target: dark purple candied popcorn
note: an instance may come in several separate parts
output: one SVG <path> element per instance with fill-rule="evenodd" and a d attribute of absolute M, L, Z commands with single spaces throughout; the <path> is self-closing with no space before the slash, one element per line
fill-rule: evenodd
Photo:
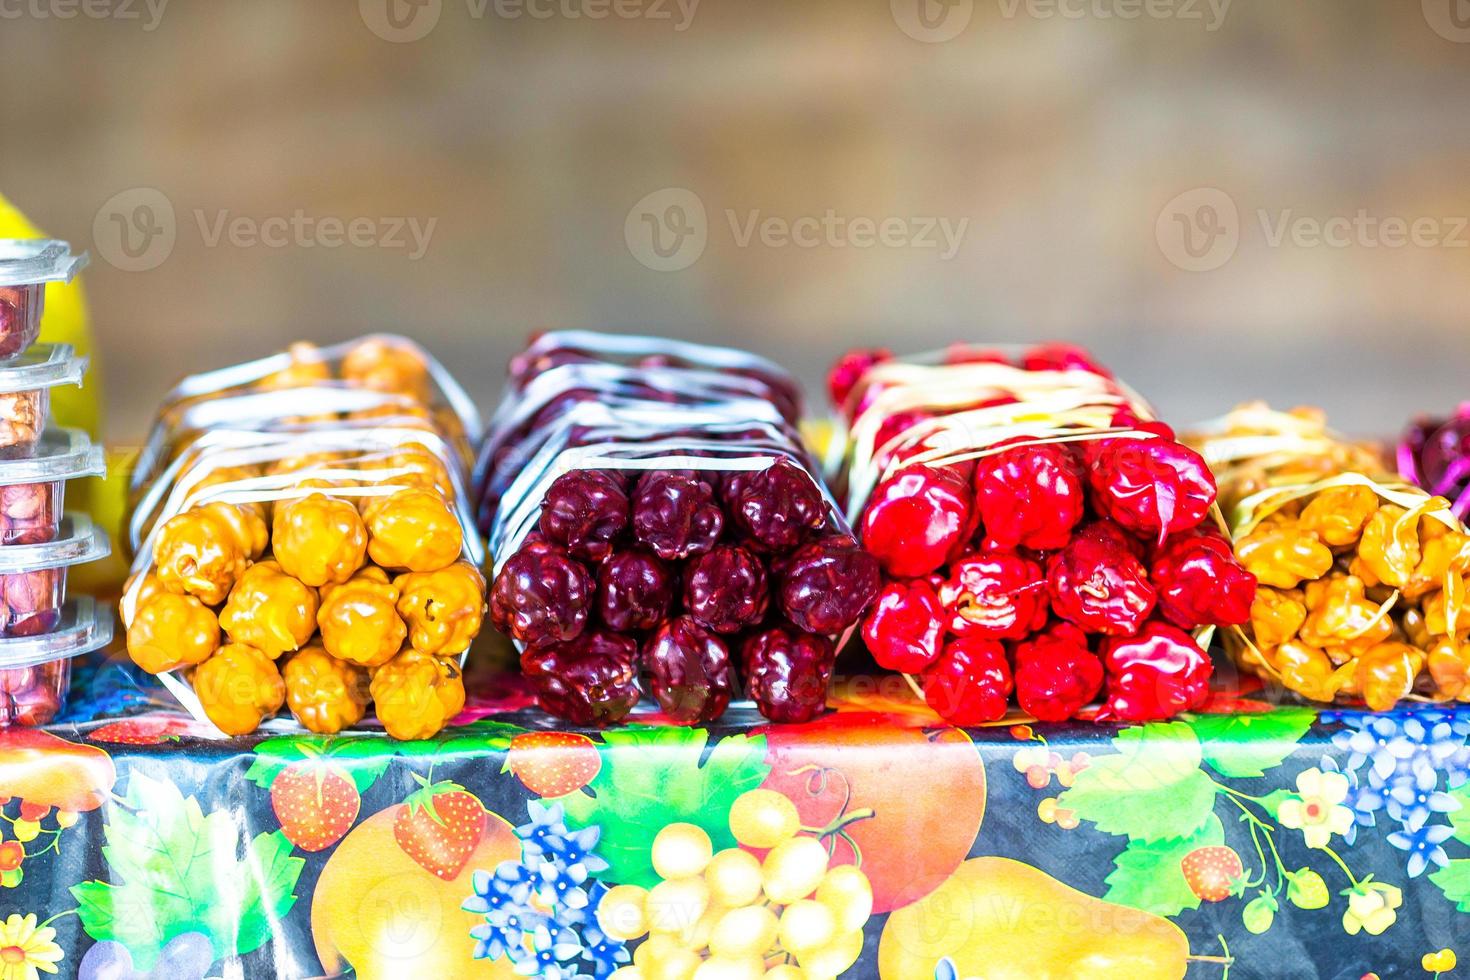
<path fill-rule="evenodd" d="M 684 603 L 691 617 L 703 626 L 718 633 L 731 634 L 761 622 L 769 605 L 769 590 L 766 572 L 759 559 L 745 548 L 733 546 L 718 546 L 707 554 L 691 561 L 685 571 Z"/>
<path fill-rule="evenodd" d="M 746 681 L 746 692 L 766 718 L 779 723 L 800 723 L 812 720 L 824 710 L 836 650 L 828 638 L 801 632 L 789 627 L 776 627 L 757 633 L 746 639 L 742 647 L 741 658 Z"/>
<path fill-rule="evenodd" d="M 769 467 L 739 479 L 727 481 L 725 498 L 733 522 L 757 549 L 777 553 L 790 552 L 800 545 L 809 532 L 822 526 L 826 517 L 826 506 L 820 491 L 811 476 L 790 460 L 781 459 Z"/>
<path fill-rule="evenodd" d="M 638 701 L 640 694 L 636 679 L 637 643 L 631 638 L 594 630 L 574 640 L 524 652 L 521 658 L 522 672 L 530 681 L 541 709 L 575 724 L 602 727 L 622 720 Z"/>
<path fill-rule="evenodd" d="M 572 640 L 581 635 L 587 624 L 595 589 L 594 580 L 586 568 L 555 547 L 539 543 L 526 546 L 508 560 L 496 578 L 490 598 L 490 614 L 493 625 L 516 640 L 533 647 Z"/>
<path fill-rule="evenodd" d="M 614 543 L 628 526 L 630 505 L 621 476 L 604 470 L 573 470 L 558 477 L 545 492 L 538 526 L 547 540 L 563 547 L 574 556 L 597 561 L 611 553 Z"/>
<path fill-rule="evenodd" d="M 650 678 L 651 692 L 668 718 L 680 724 L 706 723 L 719 719 L 731 699 L 734 683 L 728 648 L 724 642 L 688 616 L 680 616 L 661 625 L 643 645 L 643 661 Z"/>
<path fill-rule="evenodd" d="M 654 628 L 668 615 L 676 589 L 676 574 L 668 565 L 647 552 L 636 550 L 614 554 L 602 563 L 598 571 L 597 608 L 603 625 L 619 633 L 638 632 Z"/>
<path fill-rule="evenodd" d="M 875 558 L 860 549 L 851 536 L 833 535 L 805 545 L 784 564 L 779 598 L 782 611 L 797 627 L 809 633 L 838 634 L 855 624 L 875 598 L 880 588 L 879 566 Z"/>
<path fill-rule="evenodd" d="M 634 532 L 637 539 L 664 560 L 680 560 L 709 552 L 718 540 L 724 525 L 723 514 L 709 484 L 684 475 L 650 471 L 640 479 L 634 495 L 632 512 Z"/>

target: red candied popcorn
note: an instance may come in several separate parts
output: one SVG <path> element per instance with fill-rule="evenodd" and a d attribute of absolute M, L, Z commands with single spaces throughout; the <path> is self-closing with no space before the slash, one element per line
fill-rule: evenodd
<path fill-rule="evenodd" d="M 1207 516 L 1217 497 L 1216 483 L 1202 456 L 1179 443 L 1161 438 L 1117 438 L 1104 441 L 1091 456 L 1088 474 L 1095 507 L 1101 514 L 1127 530 L 1146 539 L 1161 542 L 1170 535 L 1198 526 Z"/>
<path fill-rule="evenodd" d="M 1153 611 L 1157 597 L 1144 566 L 1136 554 L 1138 544 L 1115 525 L 1104 520 L 1085 526 L 1048 564 L 1047 577 L 1052 608 L 1056 615 L 1088 632 L 1112 636 L 1127 636 L 1136 632 Z"/>
<path fill-rule="evenodd" d="M 1046 623 L 1048 611 L 1047 581 L 1040 564 L 1015 552 L 996 551 L 964 556 L 951 566 L 949 575 L 938 585 L 939 600 L 945 612 L 948 630 L 958 636 L 977 636 L 998 639 L 1022 639 Z"/>
<path fill-rule="evenodd" d="M 863 625 L 862 634 L 866 646 L 881 668 L 915 675 L 926 668 L 940 655 L 945 614 L 935 588 L 925 579 L 887 582 L 871 607 Z"/>
<path fill-rule="evenodd" d="M 910 578 L 933 573 L 965 545 L 974 529 L 973 493 L 966 479 L 952 469 L 915 466 L 901 470 L 876 486 L 864 510 L 861 525 L 864 548 L 878 560 L 886 574 L 896 578 Z"/>
<path fill-rule="evenodd" d="M 1150 621 L 1136 636 L 1113 638 L 1104 642 L 1101 653 L 1108 678 L 1104 711 L 1110 719 L 1132 722 L 1160 720 L 1197 708 L 1208 700 L 1213 666 L 1208 654 L 1201 649 L 1190 634 L 1173 625 L 1160 621 Z"/>
<path fill-rule="evenodd" d="M 1027 713 L 1044 722 L 1058 722 L 1074 717 L 1096 697 L 1104 682 L 1104 669 L 1100 660 L 1089 648 L 1086 635 L 1072 624 L 1061 623 L 1015 647 L 1015 680 L 1017 703 Z"/>
<path fill-rule="evenodd" d="M 1172 623 L 1186 629 L 1208 626 L 1223 627 L 1248 623 L 1257 588 L 1257 579 L 1236 559 L 1230 542 L 1215 528 L 1196 528 L 1170 537 L 1154 556 L 1150 569 L 1150 579 L 1157 589 L 1159 611 Z"/>
<path fill-rule="evenodd" d="M 940 657 L 924 674 L 923 689 L 926 703 L 939 715 L 955 725 L 976 725 L 999 720 L 1006 714 L 1013 681 L 1004 646 L 995 640 L 973 636 L 957 638 L 946 644 Z"/>
<path fill-rule="evenodd" d="M 1085 485 L 1078 460 L 1070 449 L 1060 444 L 1032 444 L 1018 446 L 979 461 L 974 475 L 975 504 L 988 545 L 1004 549 L 1024 548 L 1047 551 L 1063 548 L 1084 516 L 1086 505 Z"/>

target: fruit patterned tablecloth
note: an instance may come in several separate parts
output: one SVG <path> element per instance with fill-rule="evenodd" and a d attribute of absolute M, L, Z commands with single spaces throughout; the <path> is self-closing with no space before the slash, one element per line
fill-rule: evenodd
<path fill-rule="evenodd" d="M 1455 956 L 1470 957 L 1470 711 L 1426 707 L 1378 716 L 1221 699 L 1204 713 L 1142 726 L 948 728 L 905 700 L 848 694 L 817 724 L 775 728 L 737 710 L 711 730 L 644 724 L 599 733 L 560 731 L 514 697 L 482 704 L 434 741 L 402 744 L 371 733 L 319 738 L 285 730 L 217 741 L 184 716 L 154 709 L 109 668 L 87 672 L 69 722 L 49 729 L 0 731 L 0 977 L 165 978 L 602 978 L 633 964 L 644 978 L 826 977 L 937 978 L 1337 978 L 1458 976 Z"/>

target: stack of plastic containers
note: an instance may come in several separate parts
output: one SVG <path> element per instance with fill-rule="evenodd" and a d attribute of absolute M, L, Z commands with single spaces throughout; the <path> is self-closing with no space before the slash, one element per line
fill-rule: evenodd
<path fill-rule="evenodd" d="M 84 515 L 63 515 L 66 483 L 104 474 L 104 452 L 83 432 L 48 426 L 52 388 L 82 383 L 87 361 L 66 344 L 37 344 L 47 283 L 68 282 L 85 263 L 86 255 L 73 255 L 66 243 L 40 240 L 0 240 L 0 726 L 46 724 L 60 712 L 69 689 L 72 658 L 106 645 L 112 637 L 111 611 L 88 596 L 67 597 L 67 569 L 108 556 L 108 538 Z"/>

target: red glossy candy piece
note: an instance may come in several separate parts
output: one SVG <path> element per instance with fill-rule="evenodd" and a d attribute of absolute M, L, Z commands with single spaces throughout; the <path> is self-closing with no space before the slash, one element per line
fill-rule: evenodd
<path fill-rule="evenodd" d="M 1108 378 L 1112 377 L 1111 372 L 1099 365 L 1088 350 L 1077 346 L 1063 343 L 1049 343 L 1032 348 L 1023 355 L 1021 365 L 1025 370 L 1040 371 L 1066 371 L 1073 370 L 1084 371 Z"/>
<path fill-rule="evenodd" d="M 1057 615 L 1089 632 L 1113 636 L 1127 636 L 1136 633 L 1153 610 L 1156 602 L 1156 593 L 1148 578 L 1146 569 L 1135 553 L 1136 543 L 1114 525 L 1103 521 L 1087 525 L 1048 563 L 1047 578 L 1052 608 Z"/>
<path fill-rule="evenodd" d="M 1195 527 L 1204 520 L 1217 497 L 1217 485 L 1202 456 L 1179 443 L 1161 438 L 1136 439 L 1118 438 L 1099 443 L 1088 474 L 1094 505 L 1100 513 L 1126 529 L 1149 540 L 1161 541 L 1169 535 Z"/>
<path fill-rule="evenodd" d="M 1103 664 L 1087 646 L 1085 634 L 1071 624 L 1060 624 L 1051 630 L 1017 646 L 1015 650 L 1015 681 L 1017 701 L 1021 708 L 1041 721 L 1056 722 L 1072 718 L 1096 697 L 1104 681 Z"/>
<path fill-rule="evenodd" d="M 1073 453 L 1064 446 L 1052 444 L 1033 444 L 1016 447 L 978 461 L 975 472 L 975 506 L 989 546 L 1005 549 L 1055 550 L 1064 546 L 1085 513 L 1086 497 L 1080 467 Z"/>
<path fill-rule="evenodd" d="M 646 641 L 643 648 L 643 660 L 650 677 L 651 692 L 669 718 L 681 725 L 709 722 L 720 717 L 731 699 L 733 678 L 728 649 L 724 642 L 689 616 L 680 616 L 663 623 Z"/>
<path fill-rule="evenodd" d="M 879 564 L 847 535 L 834 535 L 807 544 L 797 551 L 782 566 L 779 600 L 782 613 L 798 628 L 809 633 L 828 635 L 839 634 L 856 624 L 880 590 Z"/>
<path fill-rule="evenodd" d="M 1257 587 L 1257 578 L 1244 568 L 1236 558 L 1229 542 L 1214 528 L 1202 528 L 1172 536 L 1156 554 L 1150 567 L 1150 577 L 1157 590 L 1159 611 L 1174 624 L 1186 629 L 1210 625 L 1222 627 L 1248 623 Z"/>
<path fill-rule="evenodd" d="M 887 670 L 913 674 L 922 672 L 939 656 L 946 616 L 934 587 L 924 579 L 890 582 L 884 586 L 865 619 L 862 635 L 866 645 L 879 665 Z"/>
<path fill-rule="evenodd" d="M 640 695 L 636 680 L 637 644 L 632 638 L 595 630 L 568 642 L 528 650 L 521 657 L 522 672 L 529 680 L 543 710 L 579 725 L 605 726 L 622 720 L 637 702 Z"/>
<path fill-rule="evenodd" d="M 950 574 L 939 586 L 939 600 L 946 613 L 948 630 L 958 636 L 973 636 L 997 639 L 1022 639 L 1044 625 L 1048 611 L 1046 579 L 1040 564 L 1013 552 L 998 551 L 964 556 L 951 566 Z"/>
<path fill-rule="evenodd" d="M 999 720 L 1005 716 L 1013 682 L 1004 646 L 996 641 L 979 637 L 960 637 L 947 644 L 938 660 L 925 672 L 923 687 L 926 703 L 943 718 L 957 726 L 975 725 Z"/>
<path fill-rule="evenodd" d="M 1135 722 L 1165 719 L 1202 706 L 1209 698 L 1209 683 L 1213 670 L 1212 662 L 1189 633 L 1163 621 L 1150 621 L 1137 636 L 1110 639 L 1104 643 L 1101 652 L 1107 675 L 1106 715 L 1112 719 Z"/>
<path fill-rule="evenodd" d="M 974 528 L 973 495 L 967 481 L 950 469 L 915 466 L 900 471 L 878 484 L 864 510 L 861 531 L 864 548 L 876 558 L 889 575 L 896 578 L 913 578 L 934 572 L 965 545 Z"/>
<path fill-rule="evenodd" d="M 825 637 L 799 631 L 789 626 L 779 626 L 762 631 L 747 638 L 742 646 L 741 656 L 746 682 L 746 692 L 766 718 L 781 723 L 802 723 L 817 717 L 825 708 L 835 651 L 832 642 Z"/>
<path fill-rule="evenodd" d="M 492 588 L 489 605 L 491 619 L 496 628 L 529 647 L 569 641 L 581 635 L 587 624 L 595 588 L 594 580 L 586 568 L 559 549 L 543 542 L 525 546 L 503 566 Z"/>
<path fill-rule="evenodd" d="M 844 408 L 851 393 L 863 376 L 873 365 L 893 359 L 893 353 L 884 347 L 871 349 L 854 349 L 843 355 L 831 368 L 827 378 L 828 392 L 833 405 L 839 408 Z"/>

